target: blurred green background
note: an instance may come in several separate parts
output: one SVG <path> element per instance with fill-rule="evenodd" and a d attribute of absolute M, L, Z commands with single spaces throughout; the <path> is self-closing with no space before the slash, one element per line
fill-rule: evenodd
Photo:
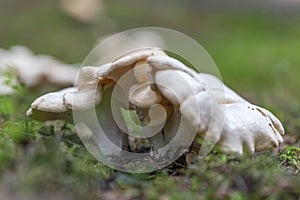
<path fill-rule="evenodd" d="M 208 52 L 217 64 L 226 83 L 252 100 L 267 101 L 269 96 L 272 101 L 279 100 L 288 105 L 292 100 L 294 105 L 298 104 L 299 91 L 297 92 L 300 82 L 298 78 L 300 58 L 298 54 L 300 35 L 299 14 L 299 4 L 294 2 L 267 1 L 263 3 L 239 2 L 232 1 L 222 2 L 213 1 L 209 3 L 202 1 L 141 1 L 137 0 L 125 1 L 104 1 L 101 15 L 98 19 L 88 23 L 81 22 L 72 18 L 60 9 L 58 1 L 18 0 L 11 1 L 7 0 L 1 0 L 0 5 L 0 39 L 0 47 L 6 48 L 16 44 L 22 44 L 31 48 L 37 53 L 43 53 L 53 55 L 66 62 L 76 62 L 80 63 L 94 46 L 99 37 L 112 33 L 138 27 L 155 26 L 170 28 L 185 33 L 198 41 Z"/>
<path fill-rule="evenodd" d="M 266 107 L 275 113 L 284 123 L 286 130 L 288 143 L 299 147 L 300 113 L 300 91 L 300 2 L 294 1 L 219 1 L 174 0 L 164 1 L 154 0 L 150 1 L 142 0 L 132 0 L 128 1 L 106 0 L 102 2 L 103 8 L 99 16 L 90 21 L 80 21 L 62 11 L 59 0 L 0 0 L 0 48 L 8 48 L 13 45 L 19 44 L 27 46 L 37 53 L 50 54 L 67 63 L 81 63 L 88 53 L 95 45 L 99 38 L 108 34 L 139 27 L 155 26 L 169 28 L 182 32 L 197 40 L 207 51 L 216 63 L 223 77 L 224 82 L 253 103 Z M 142 192 L 141 198 L 149 197 L 167 199 L 174 196 L 168 194 L 168 190 L 175 192 L 177 178 L 171 179 L 161 176 L 149 190 L 150 194 Z M 128 187 L 121 184 L 117 186 L 132 192 L 131 198 L 147 188 L 142 185 L 138 187 L 133 182 L 140 179 L 126 176 L 124 180 L 134 185 Z M 60 164 L 53 163 L 54 167 L 58 167 L 59 173 L 67 173 L 70 182 L 79 182 L 81 177 L 81 167 L 76 165 L 74 171 L 69 172 L 61 171 Z M 95 174 L 101 176 L 114 177 L 112 172 L 106 174 L 107 169 L 94 172 L 93 165 L 85 164 L 92 172 L 84 178 L 83 184 L 94 179 Z M 159 189 L 155 185 L 163 185 L 164 178 L 169 181 L 173 188 L 164 188 L 162 194 L 167 194 L 163 196 L 154 192 Z M 233 190 L 227 198 L 237 199 L 244 198 L 242 189 Z M 259 182 L 260 173 L 248 174 L 253 182 Z M 228 184 L 225 177 L 224 182 L 211 183 L 217 191 L 220 185 Z M 4 166 L 12 166 L 11 161 L 17 162 L 14 153 L 9 159 L 9 164 Z M 33 98 L 27 97 L 23 108 L 28 107 Z M 47 166 L 42 165 L 41 172 L 36 174 L 47 174 Z M 79 180 L 73 177 L 77 172 L 77 166 L 80 170 Z M 189 188 L 182 189 L 192 196 L 201 193 L 189 193 Z M 8 147 L 13 148 L 12 152 L 23 151 L 16 147 Z M 21 119 L 22 114 L 20 110 L 16 118 Z M 198 178 L 213 178 L 210 174 L 206 176 Z M 287 199 L 297 197 L 297 192 Z M 43 150 L 43 156 L 48 156 L 47 151 Z M 2 138 L 2 144 L 7 143 L 7 140 Z M 248 189 L 249 195 L 256 192 Z M 198 185 L 197 180 L 192 180 L 193 184 Z M 68 185 L 68 183 L 57 181 L 63 185 Z M 82 161 L 75 156 L 80 165 Z M 58 155 L 65 155 L 64 150 Z M 279 195 L 273 199 L 284 197 Z M 56 172 L 51 169 L 54 177 Z M 190 174 L 184 176 L 191 178 Z M 3 150 L 4 154 L 9 150 Z M 12 146 L 16 145 L 14 140 Z M 272 163 L 266 168 L 261 170 L 266 170 Z M 135 190 L 140 187 L 144 189 Z M 204 172 L 208 169 L 204 167 Z M 73 152 L 69 153 L 73 156 Z"/>

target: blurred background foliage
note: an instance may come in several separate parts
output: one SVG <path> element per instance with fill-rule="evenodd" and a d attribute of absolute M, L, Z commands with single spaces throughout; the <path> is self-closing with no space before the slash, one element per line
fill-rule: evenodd
<path fill-rule="evenodd" d="M 185 33 L 198 41 L 208 52 L 216 63 L 223 77 L 224 82 L 246 98 L 273 111 L 284 123 L 287 135 L 281 150 L 288 145 L 299 147 L 300 115 L 300 77 L 300 2 L 290 0 L 286 1 L 222 1 L 170 0 L 160 1 L 132 0 L 128 1 L 112 0 L 101 1 L 99 12 L 91 19 L 79 19 L 65 12 L 60 0 L 0 0 L 0 48 L 6 48 L 18 44 L 31 48 L 35 53 L 50 54 L 67 63 L 81 63 L 85 57 L 96 44 L 98 39 L 108 34 L 139 27 L 154 26 L 169 28 Z M 0 184 L 0 199 L 18 199 L 20 194 L 43 190 L 37 198 L 46 197 L 50 199 L 69 199 L 85 197 L 96 197 L 100 199 L 183 199 L 223 199 L 261 199 L 295 199 L 299 198 L 299 161 L 293 167 L 289 159 L 299 157 L 299 153 L 290 157 L 290 150 L 282 154 L 279 160 L 271 151 L 259 156 L 259 160 L 246 158 L 232 158 L 228 156 L 213 154 L 204 161 L 199 162 L 182 171 L 164 171 L 156 175 L 137 176 L 116 172 L 95 161 L 82 146 L 70 125 L 44 124 L 25 119 L 24 115 L 25 111 L 36 96 L 47 91 L 28 91 L 8 97 L 0 97 L 0 169 L 2 180 Z M 285 163 L 283 167 L 280 163 Z"/>
<path fill-rule="evenodd" d="M 52 55 L 66 62 L 72 62 L 81 63 L 90 50 L 95 46 L 97 39 L 108 34 L 138 27 L 151 26 L 159 26 L 180 31 L 199 41 L 208 52 L 217 64 L 223 76 L 225 82 L 243 94 L 254 99 L 252 87 L 255 89 L 255 97 L 262 101 L 267 100 L 258 94 L 267 92 L 272 100 L 285 96 L 288 100 L 282 103 L 287 103 L 293 100 L 294 105 L 298 104 L 298 94 L 297 89 L 300 85 L 298 77 L 300 58 L 298 54 L 300 36 L 299 15 L 299 4 L 294 2 L 267 1 L 263 3 L 226 1 L 222 2 L 213 1 L 209 3 L 204 1 L 141 1 L 137 0 L 125 1 L 104 1 L 101 5 L 102 9 L 97 19 L 87 22 L 78 21 L 73 19 L 61 9 L 59 1 L 19 0 L 1 0 L 0 5 L 1 10 L 0 15 L 0 44 L 2 48 L 9 47 L 16 44 L 22 44 L 32 49 L 37 53 L 43 53 Z"/>

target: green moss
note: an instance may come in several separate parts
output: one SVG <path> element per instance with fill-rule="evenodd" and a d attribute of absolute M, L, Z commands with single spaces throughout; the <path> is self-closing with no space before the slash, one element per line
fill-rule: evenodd
<path fill-rule="evenodd" d="M 298 169 L 300 169 L 300 148 L 295 147 L 291 146 L 286 146 L 284 150 L 279 153 L 279 158 L 281 162 L 284 166 L 290 166 L 294 167 Z"/>
<path fill-rule="evenodd" d="M 13 160 L 16 155 L 16 150 L 17 150 L 16 146 L 12 140 L 5 134 L 0 130 L 0 174 L 10 165 L 12 160 Z"/>

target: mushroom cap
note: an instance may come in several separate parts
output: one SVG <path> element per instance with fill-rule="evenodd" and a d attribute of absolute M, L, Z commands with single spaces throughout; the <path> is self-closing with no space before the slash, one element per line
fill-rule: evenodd
<path fill-rule="evenodd" d="M 197 78 L 199 81 L 199 79 L 206 84 L 209 91 L 215 100 L 220 104 L 224 104 L 240 102 L 247 102 L 247 101 L 231 89 L 227 86 L 219 79 L 215 76 L 210 74 L 204 73 L 199 73 Z"/>
<path fill-rule="evenodd" d="M 245 146 L 252 154 L 256 151 L 262 151 L 270 148 L 271 147 L 277 147 L 279 143 L 283 142 L 282 134 L 284 134 L 284 130 L 281 124 L 278 119 L 269 112 L 264 109 L 248 103 L 233 103 L 231 104 L 224 104 L 225 110 L 225 121 L 224 128 L 221 135 L 221 138 L 218 144 L 221 148 L 223 152 L 230 153 L 237 153 L 241 155 L 245 152 Z"/>
<path fill-rule="evenodd" d="M 65 94 L 64 97 L 64 104 L 68 109 L 73 110 L 86 110 L 90 109 L 94 107 L 100 103 L 102 99 L 102 92 L 101 92 L 96 88 L 88 88 L 90 89 L 86 89 L 80 90 L 76 92 L 70 92 Z"/>
<path fill-rule="evenodd" d="M 191 125 L 196 130 L 198 130 L 198 132 L 203 133 L 208 130 L 209 125 L 212 121 L 213 116 L 214 117 L 218 117 L 216 115 L 220 116 L 220 118 L 223 114 L 216 102 L 215 102 L 213 98 L 207 90 L 205 90 L 193 95 L 188 96 L 185 100 L 181 103 L 180 108 L 181 113 Z M 222 123 L 221 119 L 218 123 Z M 214 136 L 218 138 L 220 136 Z"/>
<path fill-rule="evenodd" d="M 125 73 L 134 67 L 134 64 L 139 61 L 144 60 L 148 57 L 154 55 L 165 55 L 165 53 L 161 50 L 157 48 L 146 48 L 141 49 L 138 49 L 130 52 L 122 56 L 111 63 L 102 66 L 98 69 L 97 74 L 99 77 L 103 77 L 111 79 L 115 81 L 115 82 Z"/>
<path fill-rule="evenodd" d="M 67 88 L 56 92 L 52 92 L 44 95 L 38 98 L 31 104 L 31 108 L 25 114 L 31 118 L 41 121 L 51 120 L 62 119 L 67 121 L 71 121 L 72 116 L 71 118 L 72 113 L 68 111 L 67 107 L 64 103 L 64 95 L 69 92 L 72 92 L 77 91 L 77 88 L 71 87 L 72 88 Z"/>
<path fill-rule="evenodd" d="M 159 90 L 162 94 L 165 97 L 170 101 L 171 101 L 173 105 L 178 105 L 184 101 L 189 95 L 198 93 L 199 92 L 205 89 L 206 88 L 202 85 L 196 80 L 188 74 L 182 71 L 169 69 L 171 70 L 160 70 L 155 73 L 155 82 Z"/>
<path fill-rule="evenodd" d="M 37 110 L 39 110 L 47 112 L 60 113 L 65 112 L 68 110 L 64 102 L 64 98 L 66 94 L 72 92 L 77 91 L 77 88 L 70 87 L 72 88 L 68 88 L 58 91 L 49 93 L 42 96 L 38 98 L 31 104 L 31 108 Z"/>
<path fill-rule="evenodd" d="M 198 75 L 195 71 L 190 68 L 189 68 L 183 64 L 183 63 L 178 60 L 175 59 L 168 56 L 160 55 L 155 55 L 147 58 L 147 62 L 152 66 L 159 70 L 167 69 L 171 69 L 178 70 L 182 71 L 188 74 L 192 77 L 197 79 Z"/>
<path fill-rule="evenodd" d="M 167 55 L 161 49 L 157 48 L 141 48 L 143 49 L 138 49 L 131 51 L 117 59 L 112 63 L 112 69 L 110 70 L 115 70 L 115 69 L 133 64 L 140 60 L 143 60 L 151 56 L 156 55 Z"/>
<path fill-rule="evenodd" d="M 64 87 L 73 85 L 76 77 L 77 72 L 77 68 L 74 66 L 65 64 L 54 58 L 50 56 L 44 55 L 36 55 L 29 49 L 23 46 L 14 46 L 7 50 L 1 50 L 0 57 L 0 75 L 7 70 L 12 69 L 15 71 L 18 78 L 23 83 L 28 87 L 35 87 L 40 86 L 41 83 L 49 83 L 52 85 Z"/>
<path fill-rule="evenodd" d="M 94 88 L 98 85 L 99 79 L 98 75 L 97 77 L 97 73 L 98 67 L 86 66 L 81 68 L 78 79 L 78 87 L 80 90 L 86 88 Z"/>
<path fill-rule="evenodd" d="M 98 91 L 96 91 L 92 89 L 78 90 L 78 88 L 71 87 L 71 88 L 64 89 L 56 92 L 52 92 L 44 95 L 38 98 L 31 104 L 31 108 L 36 110 L 45 111 L 43 112 L 61 113 L 65 112 L 69 110 L 86 110 L 94 107 L 100 103 L 102 99 L 102 93 Z"/>

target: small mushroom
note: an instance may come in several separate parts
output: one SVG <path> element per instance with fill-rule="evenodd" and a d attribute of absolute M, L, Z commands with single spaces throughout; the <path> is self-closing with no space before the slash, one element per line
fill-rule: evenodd
<path fill-rule="evenodd" d="M 68 109 L 64 101 L 64 97 L 67 93 L 74 92 L 75 92 L 79 89 L 72 87 L 71 88 L 67 88 L 56 92 L 53 92 L 43 95 L 35 100 L 31 105 L 31 107 L 26 113 L 27 116 L 29 116 L 34 119 L 43 121 L 46 120 L 63 119 L 67 119 L 69 122 L 71 113 L 68 112 Z"/>
<path fill-rule="evenodd" d="M 52 112 L 57 113 L 66 112 L 67 110 L 67 108 L 65 104 L 64 103 L 64 98 L 66 94 L 70 92 L 74 92 L 74 90 L 78 91 L 77 90 L 76 88 L 68 88 L 56 92 L 52 92 L 44 95 L 38 98 L 31 104 L 31 108 L 47 112 Z"/>
<path fill-rule="evenodd" d="M 93 67 L 84 67 L 81 71 L 78 82 L 78 87 L 76 87 L 65 89 L 55 92 L 49 93 L 40 97 L 33 102 L 30 109 L 27 113 L 28 116 L 32 116 L 34 118 L 38 118 L 32 115 L 38 112 L 35 111 L 39 110 L 44 112 L 55 113 L 64 113 L 70 110 L 86 110 L 94 107 L 100 103 L 102 99 L 102 85 L 98 85 L 99 78 L 96 76 L 96 72 L 97 68 Z"/>
<path fill-rule="evenodd" d="M 0 52 L 0 77 L 3 77 L 3 73 L 9 70 L 13 70 L 20 81 L 28 87 L 37 87 L 41 85 L 41 83 L 46 83 L 60 87 L 73 86 L 77 73 L 77 68 L 74 66 L 65 64 L 50 56 L 42 55 L 34 55 L 32 51 L 25 47 L 21 46 L 15 46 L 7 50 L 2 49 Z M 0 83 L 2 87 L 3 84 Z"/>

